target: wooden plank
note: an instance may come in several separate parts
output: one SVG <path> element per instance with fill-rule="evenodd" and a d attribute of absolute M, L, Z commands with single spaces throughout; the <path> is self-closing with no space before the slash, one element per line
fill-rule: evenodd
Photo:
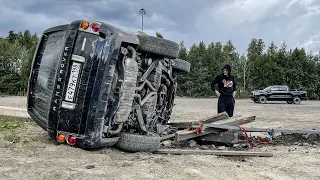
<path fill-rule="evenodd" d="M 201 120 L 193 121 L 191 122 L 199 122 L 206 123 L 210 123 L 225 119 L 229 118 L 228 114 L 225 112 L 221 112 L 223 113 L 220 113 L 216 115 L 202 119 Z M 188 128 L 189 122 L 181 121 L 174 121 L 167 124 L 173 127 L 184 128 Z"/>
<path fill-rule="evenodd" d="M 293 134 L 320 134 L 320 130 L 297 130 L 279 129 L 274 129 L 256 128 L 246 128 L 244 129 L 248 132 L 271 132 L 273 130 L 274 133 L 278 133 Z M 208 124 L 209 125 L 204 125 L 205 128 L 210 128 L 223 129 L 227 130 L 225 129 L 231 130 L 240 131 L 240 128 L 237 126 L 224 125 Z"/>
<path fill-rule="evenodd" d="M 215 133 L 221 132 L 223 130 L 213 128 L 209 128 L 199 134 L 196 134 L 195 131 L 196 130 L 181 131 L 176 132 L 175 135 L 175 141 L 177 142 L 185 140 L 194 138 L 210 134 Z"/>
<path fill-rule="evenodd" d="M 255 121 L 256 116 L 250 116 L 248 117 L 241 117 L 231 118 L 224 120 L 217 121 L 213 123 L 210 124 L 225 125 L 236 126 L 245 124 L 250 123 L 254 121 Z"/>
<path fill-rule="evenodd" d="M 174 139 L 175 138 L 175 134 L 173 134 L 175 133 L 171 134 L 161 137 L 161 142 L 164 141 L 171 139 Z"/>
<path fill-rule="evenodd" d="M 223 131 L 222 129 L 211 128 L 207 128 L 199 134 L 196 134 L 194 130 L 184 131 L 186 130 L 176 132 L 176 134 L 175 141 L 177 142 L 181 141 L 198 137 L 214 133 L 217 133 Z M 231 118 L 224 120 L 219 121 L 211 123 L 209 124 L 215 124 L 234 125 L 232 126 L 240 125 L 248 123 L 255 121 L 255 116 L 252 116 L 248 117 L 241 117 Z M 205 128 L 205 123 L 204 126 Z"/>
<path fill-rule="evenodd" d="M 228 119 L 229 117 L 227 113 L 225 112 L 221 112 L 223 113 L 220 113 L 214 116 L 206 118 L 202 120 L 199 121 L 202 122 L 204 124 L 211 123 L 221 120 Z"/>
<path fill-rule="evenodd" d="M 184 155 L 197 154 L 197 155 L 201 154 L 202 155 L 210 155 L 227 156 L 249 156 L 268 157 L 272 157 L 273 155 L 273 153 L 269 152 L 259 152 L 241 151 L 229 151 L 211 150 L 206 150 L 188 149 L 160 149 L 154 153 L 163 154 L 167 154 Z"/>

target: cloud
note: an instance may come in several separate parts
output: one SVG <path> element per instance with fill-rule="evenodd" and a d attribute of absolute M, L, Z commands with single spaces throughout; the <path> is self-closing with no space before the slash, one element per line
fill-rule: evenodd
<path fill-rule="evenodd" d="M 320 26 L 317 22 L 320 16 L 320 2 L 317 0 L 270 0 L 266 1 L 250 0 L 187 0 L 165 0 L 161 1 L 155 0 L 57 0 L 53 1 L 48 0 L 16 0 L 14 1 L 0 1 L 0 22 L 1 24 L 0 35 L 6 36 L 9 30 L 22 31 L 28 29 L 40 35 L 47 28 L 61 24 L 69 23 L 75 20 L 80 19 L 99 20 L 126 29 L 137 31 L 141 30 L 141 16 L 138 11 L 142 8 L 145 8 L 147 12 L 144 16 L 144 30 L 149 34 L 154 35 L 158 30 L 166 38 L 177 42 L 184 41 L 186 46 L 189 47 L 194 43 L 198 44 L 200 41 L 204 41 L 207 45 L 212 42 L 220 41 L 224 43 L 230 38 L 240 53 L 245 52 L 252 38 L 262 38 L 267 46 L 272 40 L 279 46 L 285 41 L 290 48 L 299 47 L 304 47 L 309 51 L 318 51 L 320 48 L 320 37 L 319 32 Z"/>

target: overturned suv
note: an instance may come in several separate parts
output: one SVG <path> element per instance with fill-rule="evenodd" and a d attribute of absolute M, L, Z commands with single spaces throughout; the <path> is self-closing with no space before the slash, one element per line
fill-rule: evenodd
<path fill-rule="evenodd" d="M 104 23 L 95 21 L 85 21 L 79 20 L 66 25 L 57 26 L 48 29 L 43 33 L 34 56 L 28 87 L 28 112 L 31 118 L 41 127 L 48 132 L 49 136 L 59 142 L 83 148 L 97 148 L 115 146 L 128 151 L 156 151 L 159 147 L 161 137 L 168 134 L 170 129 L 167 123 L 171 115 L 177 88 L 177 74 L 182 73 L 189 73 L 191 64 L 178 58 L 179 44 L 162 38 L 150 36 L 142 33 L 135 33 L 120 29 Z"/>

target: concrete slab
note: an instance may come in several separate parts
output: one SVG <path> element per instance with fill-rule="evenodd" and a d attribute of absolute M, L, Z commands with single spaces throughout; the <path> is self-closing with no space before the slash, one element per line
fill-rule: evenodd
<path fill-rule="evenodd" d="M 27 112 L 27 109 L 23 108 L 19 108 L 4 106 L 0 106 L 0 116 L 4 116 L 19 117 L 28 118 L 30 117 Z"/>

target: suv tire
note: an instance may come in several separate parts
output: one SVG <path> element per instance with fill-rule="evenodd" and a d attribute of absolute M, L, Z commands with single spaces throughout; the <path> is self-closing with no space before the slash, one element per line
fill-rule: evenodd
<path fill-rule="evenodd" d="M 302 99 L 298 96 L 294 96 L 293 101 L 294 104 L 300 104 L 301 100 Z"/>
<path fill-rule="evenodd" d="M 138 49 L 140 49 L 140 50 L 152 53 L 165 56 L 172 58 L 177 58 L 179 53 L 179 45 L 175 42 L 161 38 L 147 35 L 139 34 L 138 33 L 139 44 Z"/>
<path fill-rule="evenodd" d="M 180 59 L 174 59 L 172 60 L 173 62 L 172 66 L 173 68 L 174 69 L 181 72 L 188 73 L 190 72 L 190 65 L 191 67 L 190 63 L 184 60 Z"/>
<path fill-rule="evenodd" d="M 264 96 L 260 96 L 258 102 L 259 100 L 259 103 L 265 104 L 267 102 L 267 98 Z"/>
<path fill-rule="evenodd" d="M 160 142 L 161 138 L 159 135 L 142 135 L 125 133 L 121 133 L 120 138 L 117 144 L 117 147 L 120 149 L 131 152 L 153 152 L 158 150 L 160 146 Z"/>

